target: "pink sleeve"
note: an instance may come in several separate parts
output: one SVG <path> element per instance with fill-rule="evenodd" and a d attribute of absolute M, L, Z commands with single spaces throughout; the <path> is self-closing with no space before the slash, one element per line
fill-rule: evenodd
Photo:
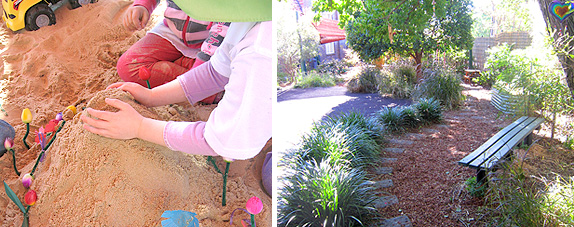
<path fill-rule="evenodd" d="M 224 86 L 228 83 L 228 78 L 223 76 L 216 71 L 212 66 L 210 62 L 206 62 L 180 76 L 177 78 L 184 91 L 185 95 L 187 99 L 190 103 L 194 103 L 202 100 L 205 98 L 224 90 Z"/>
<path fill-rule="evenodd" d="M 134 0 L 133 6 L 138 6 L 136 5 L 144 6 L 148 11 L 151 16 L 152 13 L 156 7 L 160 2 L 159 0 Z"/>
<path fill-rule="evenodd" d="M 164 141 L 168 148 L 179 151 L 191 154 L 198 155 L 204 155 L 217 156 L 217 155 L 205 140 L 204 135 L 205 122 L 176 122 L 170 121 L 166 126 L 164 132 Z"/>

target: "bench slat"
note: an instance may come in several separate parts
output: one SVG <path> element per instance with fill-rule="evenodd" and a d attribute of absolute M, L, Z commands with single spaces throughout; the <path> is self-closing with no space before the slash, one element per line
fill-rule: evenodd
<path fill-rule="evenodd" d="M 462 165 L 467 165 L 477 158 L 483 154 L 485 150 L 489 149 L 491 147 L 513 129 L 527 119 L 527 117 L 522 117 L 517 120 L 501 130 L 484 143 L 478 148 L 473 152 L 465 157 L 461 160 L 458 163 Z"/>
<path fill-rule="evenodd" d="M 494 144 L 487 149 L 474 160 L 467 165 L 471 167 L 477 168 L 481 167 L 484 163 L 491 160 L 491 157 L 504 147 L 508 147 L 510 149 L 502 149 L 507 152 L 502 155 L 504 155 L 516 144 L 510 144 L 509 142 L 520 133 L 520 132 L 534 121 L 537 119 L 535 118 L 528 118 L 525 120 L 516 127 L 515 127 L 501 138 Z"/>
<path fill-rule="evenodd" d="M 530 124 L 522 130 L 506 144 L 513 145 L 511 146 L 504 146 L 501 150 L 497 152 L 486 162 L 481 165 L 480 168 L 489 169 L 493 167 L 497 162 L 497 161 L 502 159 L 506 157 L 509 153 L 509 152 L 512 148 L 513 147 L 522 141 L 533 131 L 538 127 L 544 122 L 544 118 L 535 118 L 535 120 Z"/>

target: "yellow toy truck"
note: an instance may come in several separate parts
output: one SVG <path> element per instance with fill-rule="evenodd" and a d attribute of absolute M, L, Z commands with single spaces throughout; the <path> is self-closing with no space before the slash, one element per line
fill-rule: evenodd
<path fill-rule="evenodd" d="M 0 0 L 2 2 L 3 14 L 3 19 L 8 27 L 13 31 L 17 31 L 24 28 L 29 31 L 37 30 L 42 27 L 52 25 L 56 23 L 56 19 L 54 11 L 68 1 L 71 9 L 81 7 L 81 5 L 94 2 L 94 0 Z"/>

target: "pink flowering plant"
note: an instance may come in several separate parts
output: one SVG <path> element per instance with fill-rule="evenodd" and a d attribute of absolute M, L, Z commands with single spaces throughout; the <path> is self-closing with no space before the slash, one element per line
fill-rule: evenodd
<path fill-rule="evenodd" d="M 233 222 L 233 218 L 235 211 L 240 210 L 242 210 L 250 214 L 250 220 L 245 219 L 241 220 L 242 225 L 245 227 L 256 227 L 255 219 L 254 216 L 262 211 L 263 207 L 262 201 L 258 198 L 258 197 L 254 196 L 247 201 L 246 205 L 246 209 L 240 208 L 236 208 L 232 213 L 230 219 L 230 224 L 231 226 Z"/>

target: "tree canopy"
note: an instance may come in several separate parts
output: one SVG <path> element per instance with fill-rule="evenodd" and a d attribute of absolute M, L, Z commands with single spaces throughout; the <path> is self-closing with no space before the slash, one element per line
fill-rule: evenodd
<path fill-rule="evenodd" d="M 413 56 L 418 69 L 420 69 L 423 53 L 436 50 L 445 51 L 455 49 L 468 49 L 472 47 L 473 39 L 471 34 L 472 20 L 470 13 L 471 0 L 391 0 L 387 1 L 373 0 L 341 0 L 337 1 L 329 0 L 319 0 L 314 2 L 314 10 L 323 11 L 337 10 L 341 15 L 341 22 L 346 28 L 349 46 L 358 53 L 363 60 L 373 60 L 388 52 L 392 52 L 405 56 Z"/>

